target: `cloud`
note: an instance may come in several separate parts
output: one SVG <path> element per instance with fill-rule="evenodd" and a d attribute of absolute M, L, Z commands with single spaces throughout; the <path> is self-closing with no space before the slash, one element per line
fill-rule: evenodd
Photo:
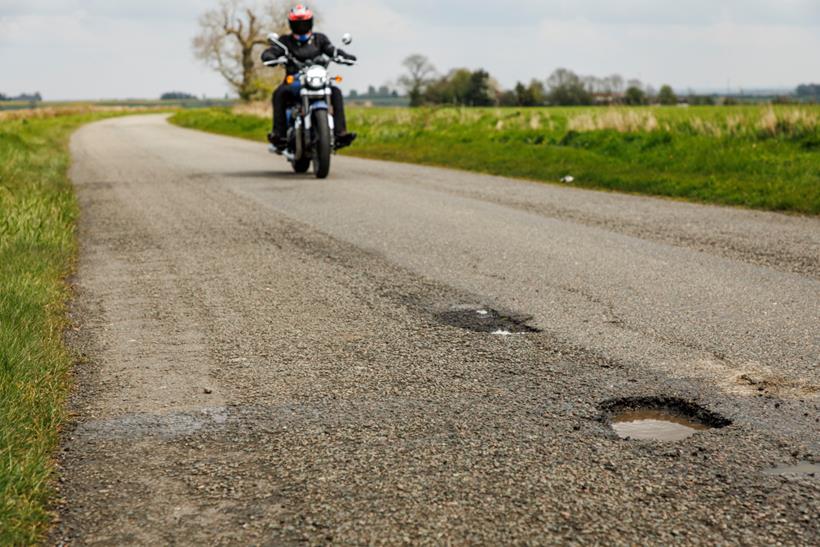
<path fill-rule="evenodd" d="M 77 14 L 23 15 L 10 18 L 6 36 L 8 46 L 0 58 L 0 73 L 4 74 L 2 91 L 9 93 L 38 90 L 48 99 L 96 99 L 100 98 L 157 97 L 164 91 L 177 90 L 220 96 L 227 90 L 221 80 L 194 60 L 189 46 L 194 27 L 186 20 L 162 19 L 149 25 L 137 18 L 121 18 L 75 13 Z"/>
<path fill-rule="evenodd" d="M 147 19 L 159 21 L 186 19 L 216 5 L 214 0 L 88 0 L 3 0 L 2 11 L 6 16 L 66 16 L 78 14 L 119 19 Z"/>
<path fill-rule="evenodd" d="M 46 46 L 50 48 L 86 46 L 95 42 L 92 30 L 88 26 L 88 18 L 80 15 L 54 15 L 42 16 L 24 15 L 9 18 L 3 33 L 4 41 L 17 47 L 39 47 Z"/>
<path fill-rule="evenodd" d="M 463 26 L 492 23 L 500 27 L 518 26 L 527 21 L 547 19 L 564 21 L 579 20 L 603 24 L 706 25 L 729 21 L 740 23 L 805 24 L 812 21 L 816 24 L 820 21 L 820 4 L 815 0 L 687 0 L 683 2 L 678 0 L 518 0 L 514 4 L 502 2 L 478 3 L 473 0 L 449 0 L 442 10 L 442 3 L 436 0 L 416 0 L 409 2 L 402 0 L 385 0 L 385 3 L 404 15 L 432 25 Z"/>
<path fill-rule="evenodd" d="M 440 48 L 435 44 L 431 47 L 423 29 L 409 24 L 406 17 L 386 3 L 375 0 L 349 0 L 344 2 L 327 1 L 323 4 L 320 30 L 336 40 L 345 32 L 351 32 L 354 37 L 353 45 L 349 49 L 360 57 L 362 63 L 351 69 L 345 69 L 346 84 L 352 88 L 364 88 L 370 84 L 378 85 L 395 79 L 399 73 L 401 61 L 409 54 L 417 51 L 436 57 Z"/>

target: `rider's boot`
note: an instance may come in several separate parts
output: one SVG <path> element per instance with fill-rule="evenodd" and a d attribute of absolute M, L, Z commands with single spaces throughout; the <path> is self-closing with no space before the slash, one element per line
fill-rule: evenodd
<path fill-rule="evenodd" d="M 271 145 L 275 149 L 279 152 L 284 151 L 287 147 L 287 138 L 272 132 L 268 134 L 268 140 Z"/>
<path fill-rule="evenodd" d="M 357 134 L 353 132 L 344 132 L 336 135 L 335 140 L 336 150 L 340 149 L 345 148 L 349 146 L 354 142 L 357 137 Z"/>

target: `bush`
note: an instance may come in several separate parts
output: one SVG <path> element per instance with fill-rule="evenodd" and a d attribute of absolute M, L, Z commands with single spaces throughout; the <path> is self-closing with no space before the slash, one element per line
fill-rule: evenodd
<path fill-rule="evenodd" d="M 624 100 L 625 104 L 633 106 L 638 106 L 643 105 L 647 103 L 647 98 L 646 94 L 643 90 L 636 86 L 633 86 L 627 89 Z"/>
<path fill-rule="evenodd" d="M 661 87 L 658 97 L 660 104 L 665 105 L 677 105 L 678 99 L 670 85 L 665 85 Z"/>
<path fill-rule="evenodd" d="M 162 94 L 160 98 L 162 100 L 198 100 L 197 96 L 187 93 L 175 91 L 167 92 Z"/>

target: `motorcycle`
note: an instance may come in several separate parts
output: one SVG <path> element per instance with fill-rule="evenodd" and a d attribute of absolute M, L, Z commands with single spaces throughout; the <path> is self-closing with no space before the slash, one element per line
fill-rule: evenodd
<path fill-rule="evenodd" d="M 281 151 L 272 146 L 268 149 L 273 153 L 284 156 L 291 164 L 296 173 L 306 173 L 312 165 L 315 176 L 322 180 L 330 174 L 331 156 L 336 152 L 333 114 L 331 104 L 332 84 L 342 80 L 339 76 L 331 78 L 327 69 L 331 62 L 349 66 L 355 65 L 355 61 L 338 56 L 332 59 L 324 55 L 305 62 L 297 60 L 279 39 L 279 34 L 271 33 L 268 37 L 268 42 L 279 47 L 284 51 L 284 55 L 276 59 L 263 63 L 270 67 L 282 66 L 291 63 L 299 69 L 298 73 L 287 78 L 287 83 L 299 89 L 300 102 L 287 109 L 288 143 L 286 150 Z M 345 34 L 341 40 L 346 46 L 353 42 L 350 34 Z"/>

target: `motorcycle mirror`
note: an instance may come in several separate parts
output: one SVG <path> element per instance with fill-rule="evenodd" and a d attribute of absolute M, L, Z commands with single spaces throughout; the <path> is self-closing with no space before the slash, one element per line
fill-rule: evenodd
<path fill-rule="evenodd" d="M 277 33 L 273 32 L 268 34 L 267 39 L 270 44 L 273 45 L 277 42 L 280 37 L 281 36 Z"/>
<path fill-rule="evenodd" d="M 352 43 L 353 39 L 352 35 L 349 33 L 345 33 L 342 38 L 342 43 L 345 45 L 349 45 Z"/>

